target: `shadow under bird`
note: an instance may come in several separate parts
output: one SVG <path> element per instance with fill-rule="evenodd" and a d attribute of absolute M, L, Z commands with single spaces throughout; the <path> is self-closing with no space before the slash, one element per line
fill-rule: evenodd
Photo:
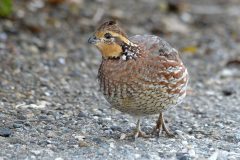
<path fill-rule="evenodd" d="M 173 136 L 166 127 L 163 115 L 163 111 L 182 102 L 182 101 L 186 94 L 186 90 L 189 77 L 187 70 L 180 58 L 176 49 L 172 48 L 166 41 L 157 36 L 151 35 L 136 35 L 129 38 L 126 34 L 115 21 L 107 21 L 100 26 L 89 39 L 88 42 L 96 46 L 102 55 L 102 62 L 99 69 L 98 76 L 100 84 L 100 89 L 106 99 L 111 105 L 114 108 L 124 113 L 129 114 L 138 118 L 136 128 L 132 134 L 135 138 L 140 137 L 150 137 L 140 129 L 140 118 L 147 115 L 160 114 L 153 132 L 155 135 L 165 131 L 168 136 Z"/>

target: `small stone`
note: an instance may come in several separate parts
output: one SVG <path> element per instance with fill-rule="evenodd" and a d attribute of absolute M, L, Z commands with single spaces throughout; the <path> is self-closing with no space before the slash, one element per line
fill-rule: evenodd
<path fill-rule="evenodd" d="M 54 133 L 56 132 L 50 131 L 48 131 L 47 136 L 48 138 L 52 138 L 58 136 Z"/>
<path fill-rule="evenodd" d="M 181 17 L 180 17 L 183 22 L 187 23 L 191 23 L 193 20 L 192 16 L 190 16 L 192 15 L 186 12 L 182 14 Z"/>
<path fill-rule="evenodd" d="M 188 145 L 188 142 L 185 140 L 184 140 L 180 142 L 184 145 Z"/>
<path fill-rule="evenodd" d="M 122 140 L 126 138 L 126 134 L 122 133 L 124 134 L 121 134 L 120 139 L 121 140 Z"/>
<path fill-rule="evenodd" d="M 223 69 L 220 73 L 220 77 L 222 78 L 237 77 L 240 75 L 239 73 L 239 69 L 237 68 L 227 68 Z"/>
<path fill-rule="evenodd" d="M 139 154 L 134 154 L 134 158 L 137 159 L 138 159 L 142 156 Z"/>
<path fill-rule="evenodd" d="M 87 117 L 87 116 L 84 112 L 80 111 L 78 115 L 78 117 Z"/>
<path fill-rule="evenodd" d="M 213 91 L 211 90 L 207 90 L 209 91 L 206 91 L 206 95 L 211 96 L 213 96 L 217 94 Z"/>
<path fill-rule="evenodd" d="M 160 160 L 161 160 L 161 159 L 157 153 L 155 152 L 149 152 L 148 155 L 149 159 Z"/>
<path fill-rule="evenodd" d="M 123 118 L 122 121 L 124 123 L 128 123 L 130 121 L 126 118 Z"/>
<path fill-rule="evenodd" d="M 25 103 L 19 104 L 14 107 L 19 108 L 25 109 L 28 108 L 42 109 L 49 105 L 50 105 L 50 103 L 46 101 L 38 101 L 37 104 L 27 104 Z"/>
<path fill-rule="evenodd" d="M 0 33 L 0 40 L 2 41 L 6 41 L 8 37 L 6 33 Z"/>
<path fill-rule="evenodd" d="M 83 141 L 85 138 L 85 136 L 81 135 L 77 135 L 74 137 L 80 141 Z"/>
<path fill-rule="evenodd" d="M 38 54 L 39 52 L 39 51 L 38 47 L 34 45 L 30 45 L 28 49 L 29 49 L 30 52 L 34 54 Z"/>
<path fill-rule="evenodd" d="M 176 156 L 178 160 L 190 160 L 191 159 L 189 155 L 186 153 L 177 153 Z"/>
<path fill-rule="evenodd" d="M 215 124 L 218 126 L 222 129 L 225 127 L 224 124 L 220 123 Z"/>
<path fill-rule="evenodd" d="M 88 147 L 90 145 L 88 143 L 82 140 L 80 140 L 78 144 L 79 147 Z"/>
<path fill-rule="evenodd" d="M 116 148 L 114 143 L 112 141 L 110 144 L 110 148 Z"/>
<path fill-rule="evenodd" d="M 50 140 L 47 140 L 46 142 L 47 144 L 51 144 L 54 143 Z"/>
<path fill-rule="evenodd" d="M 41 151 L 39 150 L 31 150 L 30 152 L 37 156 L 38 155 L 42 154 L 41 153 Z"/>
<path fill-rule="evenodd" d="M 104 121 L 111 121 L 112 120 L 111 117 L 106 117 L 102 118 Z"/>
<path fill-rule="evenodd" d="M 239 141 L 240 141 L 240 132 L 239 132 L 235 134 L 236 139 Z"/>
<path fill-rule="evenodd" d="M 226 88 L 222 90 L 223 95 L 226 96 L 230 96 L 236 93 L 236 91 L 232 88 Z"/>
<path fill-rule="evenodd" d="M 0 136 L 5 137 L 9 137 L 12 133 L 12 131 L 8 128 L 0 128 Z"/>
<path fill-rule="evenodd" d="M 186 140 L 186 137 L 185 137 L 183 132 L 179 130 L 176 130 L 177 135 L 183 140 Z"/>
<path fill-rule="evenodd" d="M 196 157 L 196 154 L 194 150 L 192 149 L 191 148 L 188 152 L 190 157 L 194 157 L 192 158 Z"/>
<path fill-rule="evenodd" d="M 62 56 L 61 58 L 58 58 L 58 61 L 59 63 L 64 65 L 65 64 L 65 60 Z"/>
<path fill-rule="evenodd" d="M 207 159 L 210 160 L 217 160 L 218 156 L 219 152 L 218 154 L 218 151 L 216 151 Z"/>
<path fill-rule="evenodd" d="M 41 120 L 48 120 L 48 116 L 46 115 L 39 115 L 38 119 Z"/>
<path fill-rule="evenodd" d="M 23 124 L 19 123 L 14 123 L 13 126 L 15 128 L 19 128 L 23 127 Z"/>
<path fill-rule="evenodd" d="M 49 96 L 47 97 L 51 96 L 51 93 L 47 91 L 43 93 L 45 94 L 43 95 Z"/>
<path fill-rule="evenodd" d="M 117 131 L 121 132 L 122 130 L 122 128 L 118 126 L 112 126 L 110 127 L 112 131 Z"/>

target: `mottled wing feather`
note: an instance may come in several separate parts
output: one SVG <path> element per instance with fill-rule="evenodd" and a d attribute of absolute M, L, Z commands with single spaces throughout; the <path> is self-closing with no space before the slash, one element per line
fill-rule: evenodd
<path fill-rule="evenodd" d="M 188 74 L 187 70 L 179 57 L 177 50 L 173 48 L 170 44 L 161 38 L 157 36 L 151 35 L 137 35 L 129 38 L 131 41 L 140 45 L 150 54 L 155 54 L 159 55 L 158 57 L 150 56 L 142 62 L 141 61 L 142 66 L 142 70 L 139 75 L 139 79 L 143 80 L 143 83 L 155 84 L 155 88 L 165 88 L 168 94 L 172 95 L 176 94 L 180 96 L 186 92 L 186 88 L 188 80 Z M 151 86 L 153 85 L 148 85 Z"/>
<path fill-rule="evenodd" d="M 144 48 L 145 51 L 147 51 L 152 54 L 155 54 L 166 57 L 168 59 L 174 60 L 178 61 L 179 59 L 178 53 L 176 49 L 175 49 L 167 42 L 161 38 L 157 36 L 151 35 L 136 35 L 131 37 L 130 36 L 129 40 L 140 45 Z"/>

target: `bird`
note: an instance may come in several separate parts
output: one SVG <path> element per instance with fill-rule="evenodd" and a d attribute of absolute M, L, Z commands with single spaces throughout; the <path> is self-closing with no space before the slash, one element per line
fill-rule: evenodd
<path fill-rule="evenodd" d="M 100 25 L 87 41 L 96 47 L 100 52 L 102 56 L 102 60 L 98 72 L 98 78 L 101 92 L 113 108 L 137 118 L 136 128 L 134 130 L 130 135 L 135 138 L 142 137 L 150 137 L 146 133 L 141 130 L 141 119 L 145 116 L 159 114 L 156 124 L 151 135 L 160 134 L 165 131 L 166 135 L 170 137 L 174 136 L 165 124 L 163 113 L 164 111 L 181 103 L 186 95 L 187 86 L 189 79 L 189 74 L 180 57 L 178 51 L 163 39 L 158 36 L 152 35 L 136 35 L 128 37 L 126 33 L 115 20 L 109 20 Z"/>

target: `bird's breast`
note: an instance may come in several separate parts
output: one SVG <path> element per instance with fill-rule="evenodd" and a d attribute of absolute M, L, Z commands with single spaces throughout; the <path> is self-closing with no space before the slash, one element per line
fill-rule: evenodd
<path fill-rule="evenodd" d="M 146 59 L 143 61 L 130 60 L 127 62 L 117 61 L 103 61 L 100 67 L 99 72 L 100 89 L 109 103 L 115 108 L 121 111 L 129 113 L 150 114 L 155 114 L 169 106 L 177 104 L 185 96 L 186 92 L 186 87 L 188 78 L 187 71 L 184 66 L 167 67 L 163 65 L 164 63 L 157 62 L 153 61 L 147 61 Z"/>

